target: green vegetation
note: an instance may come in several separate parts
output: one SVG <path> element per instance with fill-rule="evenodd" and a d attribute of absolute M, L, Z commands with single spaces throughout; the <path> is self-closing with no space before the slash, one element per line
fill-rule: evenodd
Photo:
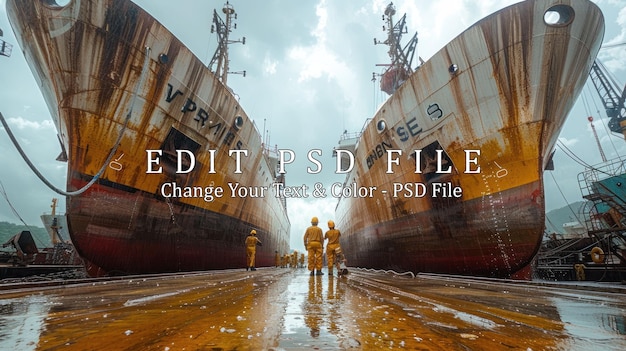
<path fill-rule="evenodd" d="M 546 213 L 546 226 L 549 232 L 553 232 L 562 234 L 564 233 L 563 224 L 570 222 L 580 222 L 584 225 L 585 218 L 582 213 L 582 208 L 586 201 L 579 201 L 563 207 L 558 209 L 553 210 Z"/>
<path fill-rule="evenodd" d="M 12 237 L 17 234 L 25 230 L 30 231 L 32 236 L 38 248 L 48 247 L 52 246 L 50 238 L 48 233 L 46 229 L 42 227 L 19 225 L 13 223 L 5 222 L 0 222 L 0 245 L 5 243 Z M 4 248 L 4 249 L 0 246 L 0 250 L 6 251 L 10 248 Z"/>

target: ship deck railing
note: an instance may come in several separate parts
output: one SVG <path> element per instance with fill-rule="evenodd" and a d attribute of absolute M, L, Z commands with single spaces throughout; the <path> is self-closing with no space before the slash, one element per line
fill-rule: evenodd
<path fill-rule="evenodd" d="M 622 157 L 619 157 L 614 159 L 591 166 L 587 168 L 582 172 L 578 174 L 578 180 L 583 199 L 584 198 L 594 193 L 593 188 L 593 184 L 601 180 L 611 177 L 626 173 L 626 159 Z"/>
<path fill-rule="evenodd" d="M 363 126 L 361 127 L 360 131 L 356 132 L 349 132 L 345 129 L 344 132 L 340 137 L 339 144 L 340 142 L 341 145 L 342 141 L 353 140 L 358 140 L 361 136 L 365 130 L 367 126 L 372 119 L 373 118 L 367 118 L 364 122 Z"/>
<path fill-rule="evenodd" d="M 352 141 L 353 140 L 358 140 L 362 134 L 362 132 L 352 132 L 350 133 L 346 131 L 344 131 L 344 133 L 340 136 L 339 143 L 340 145 L 344 143 L 348 143 Z"/>
<path fill-rule="evenodd" d="M 359 132 L 349 132 L 345 130 L 339 139 L 338 146 L 333 149 L 335 150 L 348 150 L 352 152 L 355 150 L 358 143 L 365 129 L 369 123 L 373 118 L 367 118 L 364 123 L 364 124 Z M 333 158 L 337 155 L 333 152 Z"/>

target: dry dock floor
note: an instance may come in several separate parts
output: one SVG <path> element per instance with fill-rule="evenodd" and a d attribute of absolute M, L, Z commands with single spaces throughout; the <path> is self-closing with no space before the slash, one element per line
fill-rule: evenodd
<path fill-rule="evenodd" d="M 534 282 L 516 282 L 431 275 L 405 276 L 356 270 L 342 277 L 324 275 L 311 277 L 305 269 L 263 268 L 253 272 L 238 270 L 123 278 L 33 286 L 24 285 L 0 286 L 0 350 L 351 350 L 373 350 L 392 349 L 427 350 L 626 350 L 626 287 L 580 286 L 576 284 L 542 284 Z"/>

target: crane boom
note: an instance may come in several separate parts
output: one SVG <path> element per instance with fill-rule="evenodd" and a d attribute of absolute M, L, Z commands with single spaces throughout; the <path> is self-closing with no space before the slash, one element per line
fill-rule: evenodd
<path fill-rule="evenodd" d="M 624 103 L 626 99 L 626 85 L 621 93 L 620 93 L 616 83 L 608 79 L 607 69 L 597 60 L 591 66 L 590 77 L 602 101 L 603 105 L 610 120 L 608 124 L 610 130 L 613 132 L 622 134 L 626 139 L 626 107 Z"/>

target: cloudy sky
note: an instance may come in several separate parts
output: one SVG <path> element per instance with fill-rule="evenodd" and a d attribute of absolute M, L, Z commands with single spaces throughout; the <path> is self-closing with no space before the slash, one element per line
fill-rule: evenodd
<path fill-rule="evenodd" d="M 246 77 L 231 74 L 229 82 L 247 113 L 261 130 L 266 129 L 271 145 L 296 152 L 296 161 L 287 167 L 287 185 L 323 183 L 327 186 L 344 178 L 334 173 L 335 162 L 331 152 L 343 131 L 357 132 L 385 99 L 371 80 L 373 72 L 381 72 L 375 64 L 387 62 L 386 47 L 374 45 L 373 38 L 384 39 L 381 16 L 389 0 L 348 1 L 330 0 L 303 1 L 271 0 L 258 1 L 230 0 L 238 13 L 237 28 L 230 39 L 246 37 L 246 44 L 231 46 L 231 71 L 247 71 Z M 0 0 L 0 28 L 4 33 L 2 39 L 14 45 L 11 58 L 0 56 L 0 109 L 30 159 L 51 182 L 61 188 L 65 186 L 66 165 L 54 160 L 60 152 L 55 130 L 42 96 L 21 53 L 6 17 L 5 0 Z M 516 1 L 474 0 L 395 0 L 398 14 L 406 13 L 409 33 L 418 32 L 419 40 L 417 54 L 426 60 L 453 38 L 479 19 Z M 59 196 L 48 188 L 33 174 L 12 145 L 4 130 L 0 126 L 0 194 L 4 192 L 17 212 L 13 212 L 4 197 L 0 196 L 0 220 L 19 224 L 22 219 L 30 225 L 42 226 L 38 215 L 49 210 L 51 199 Z M 210 31 L 213 8 L 222 9 L 223 0 L 136 0 L 138 4 L 152 14 L 185 43 L 199 58 L 208 63 L 216 47 L 216 37 Z M 593 86 L 589 82 L 560 134 L 560 142 L 587 164 L 596 164 L 602 160 L 587 119 L 590 114 L 594 117 L 604 152 L 609 159 L 626 154 L 624 138 L 608 134 L 605 114 Z M 554 158 L 556 170 L 545 175 L 546 207 L 551 210 L 582 199 L 576 176 L 585 168 L 558 148 Z M 334 217 L 335 198 L 290 200 L 288 206 L 292 230 L 291 247 L 302 251 L 302 236 L 312 216 L 318 216 L 323 222 Z M 595 0 L 605 14 L 606 28 L 604 46 L 626 42 L 626 0 Z M 601 50 L 599 57 L 623 87 L 626 82 L 626 44 Z M 305 168 L 313 165 L 305 160 L 309 149 L 321 149 L 324 168 L 320 174 L 308 175 Z M 60 211 L 64 210 L 65 200 L 60 198 Z"/>

